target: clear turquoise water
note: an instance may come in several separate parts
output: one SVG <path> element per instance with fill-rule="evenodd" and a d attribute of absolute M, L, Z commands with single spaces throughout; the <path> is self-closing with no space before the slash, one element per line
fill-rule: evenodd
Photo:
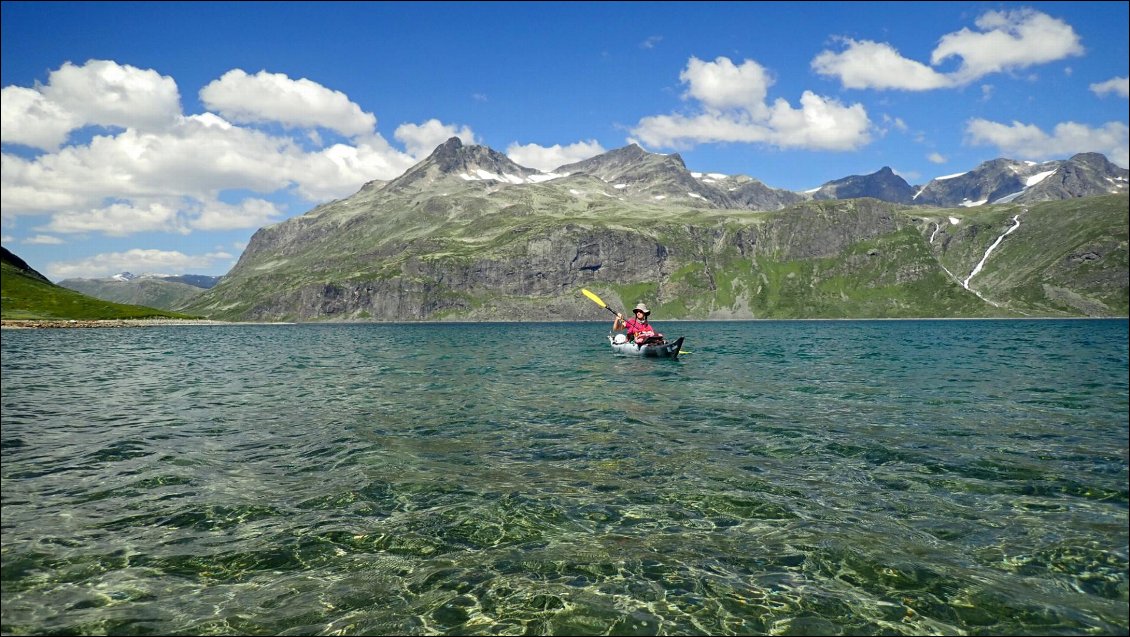
<path fill-rule="evenodd" d="M 5 330 L 2 342 L 2 629 L 5 634 L 992 634 L 1000 635 L 1125 634 L 1128 629 L 1128 321 L 656 322 L 668 336 L 686 334 L 689 354 L 677 361 L 618 357 L 607 350 L 605 323 L 566 324 L 204 326 L 85 330 Z"/>

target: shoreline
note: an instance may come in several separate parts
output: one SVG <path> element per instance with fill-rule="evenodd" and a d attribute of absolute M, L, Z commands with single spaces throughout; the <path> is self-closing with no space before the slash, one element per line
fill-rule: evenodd
<path fill-rule="evenodd" d="M 88 328 L 156 327 L 165 326 L 221 325 L 246 325 L 247 323 L 198 319 L 91 319 L 87 320 L 65 319 L 2 319 L 0 323 L 0 329 L 65 329 Z"/>
<path fill-rule="evenodd" d="M 0 329 L 80 329 L 185 326 L 298 325 L 302 324 L 315 325 L 449 325 L 505 323 L 525 323 L 520 321 L 324 321 L 303 323 L 258 321 L 254 322 L 201 319 L 172 319 L 153 318 L 145 319 L 0 319 Z M 926 317 L 904 318 L 836 318 L 745 319 L 666 319 L 656 323 L 719 322 L 839 322 L 862 321 L 971 321 L 1046 320 L 1130 320 L 1130 317 Z M 553 321 L 550 323 L 602 323 L 606 321 L 588 320 L 573 321 Z"/>

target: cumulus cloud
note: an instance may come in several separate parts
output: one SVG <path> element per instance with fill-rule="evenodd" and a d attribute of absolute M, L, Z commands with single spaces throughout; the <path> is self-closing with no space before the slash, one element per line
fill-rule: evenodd
<path fill-rule="evenodd" d="M 946 157 L 936 152 L 932 152 L 927 155 L 927 160 L 935 164 L 943 164 L 948 161 Z"/>
<path fill-rule="evenodd" d="M 1091 91 L 1100 96 L 1111 94 L 1124 98 L 1130 97 L 1130 78 L 1126 77 L 1116 77 L 1104 82 L 1094 83 L 1089 86 Z"/>
<path fill-rule="evenodd" d="M 987 11 L 975 21 L 976 31 L 967 28 L 942 36 L 931 54 L 930 65 L 906 58 L 889 44 L 842 39 L 845 49 L 841 51 L 823 51 L 813 59 L 811 66 L 817 73 L 838 78 L 846 88 L 865 89 L 888 89 L 918 91 L 963 86 L 994 73 L 1014 71 L 1083 54 L 1084 50 L 1079 36 L 1071 26 L 1060 20 L 1030 8 L 1010 11 Z M 951 64 L 955 59 L 958 67 L 949 73 L 936 68 Z"/>
<path fill-rule="evenodd" d="M 127 251 L 98 254 L 81 260 L 49 262 L 44 273 L 50 278 L 56 281 L 69 278 L 92 278 L 107 277 L 125 271 L 141 273 L 179 273 L 208 270 L 220 263 L 232 261 L 234 255 L 221 251 L 200 255 L 187 255 L 178 251 L 168 251 L 152 249 L 132 249 Z"/>
<path fill-rule="evenodd" d="M 85 233 L 100 233 L 110 236 L 120 237 L 141 232 L 168 232 L 186 234 L 190 231 L 187 221 L 175 205 L 156 201 L 138 205 L 131 202 L 116 203 L 100 208 L 58 212 L 52 216 L 50 222 L 37 228 L 44 231 L 64 234 Z"/>
<path fill-rule="evenodd" d="M 408 123 L 400 125 L 394 132 L 394 138 L 404 144 L 409 155 L 419 160 L 428 156 L 440 145 L 452 137 L 458 137 L 464 144 L 473 145 L 478 143 L 473 132 L 466 126 L 459 128 L 453 125 L 444 124 L 437 119 L 433 118 L 419 125 Z"/>
<path fill-rule="evenodd" d="M 683 98 L 691 98 L 699 101 L 706 108 L 713 111 L 720 111 L 728 109 L 741 109 L 750 113 L 763 114 L 765 110 L 764 104 L 769 86 L 773 85 L 773 79 L 765 68 L 753 60 L 746 60 L 740 65 L 735 65 L 729 58 L 719 57 L 711 63 L 692 57 L 679 76 L 680 80 L 689 86 Z"/>
<path fill-rule="evenodd" d="M 189 221 L 190 228 L 208 231 L 257 228 L 279 221 L 284 214 L 274 203 L 256 198 L 247 198 L 234 205 L 215 201 L 207 202 L 194 211 Z"/>
<path fill-rule="evenodd" d="M 806 91 L 801 95 L 800 108 L 793 108 L 785 99 L 777 99 L 771 105 L 765 101 L 773 79 L 764 67 L 750 59 L 737 66 L 725 56 L 708 63 L 692 57 L 680 75 L 680 80 L 689 86 L 683 97 L 696 103 L 698 113 L 648 116 L 642 119 L 630 133 L 647 145 L 663 147 L 685 147 L 698 143 L 729 142 L 762 143 L 780 147 L 829 150 L 852 150 L 869 142 L 871 125 L 864 107 L 859 104 L 845 106 L 837 100 Z"/>
<path fill-rule="evenodd" d="M 1105 154 L 1114 163 L 1125 168 L 1130 168 L 1130 131 L 1125 123 L 1111 122 L 1097 128 L 1073 122 L 1059 123 L 1051 133 L 1044 132 L 1038 126 L 1016 122 L 1005 124 L 975 118 L 966 125 L 966 140 L 973 145 L 994 145 L 1007 155 L 1021 159 L 1040 160 L 1065 156 L 1085 152 L 1097 152 Z"/>
<path fill-rule="evenodd" d="M 943 36 L 931 56 L 931 64 L 937 65 L 952 57 L 961 58 L 961 65 L 952 75 L 956 83 L 964 84 L 992 73 L 1024 68 L 1084 54 L 1080 38 L 1071 26 L 1060 20 L 1031 9 L 1020 9 L 1011 11 L 988 11 L 974 22 L 981 32 L 974 32 L 967 28 Z"/>
<path fill-rule="evenodd" d="M 292 80 L 281 74 L 230 71 L 201 90 L 201 99 L 214 110 L 192 115 L 181 114 L 177 86 L 170 77 L 109 61 L 91 61 L 80 67 L 68 63 L 51 74 L 46 85 L 3 87 L 3 144 L 0 197 L 6 225 L 20 216 L 48 216 L 42 231 L 62 234 L 93 233 L 120 236 L 143 232 L 183 233 L 253 228 L 278 220 L 288 212 L 273 199 L 315 203 L 352 194 L 366 181 L 395 178 L 452 134 L 475 144 L 472 130 L 436 121 L 402 125 L 396 132 L 409 151 L 394 149 L 375 129 L 376 119 L 342 94 L 307 80 Z M 72 132 L 90 124 L 106 127 L 81 144 L 67 143 Z M 349 137 L 346 143 L 323 144 L 318 129 Z M 8 151 L 12 143 L 46 151 L 28 156 Z M 248 124 L 282 124 L 286 131 Z"/>
<path fill-rule="evenodd" d="M 175 123 L 181 112 L 179 94 L 175 81 L 152 70 L 145 70 L 104 60 L 92 60 L 80 67 L 68 62 L 59 69 L 50 73 L 47 83 L 35 89 L 19 87 L 4 87 L 2 92 L 3 138 L 5 143 L 17 143 L 48 151 L 54 150 L 64 144 L 70 132 L 89 125 L 147 130 L 161 130 Z"/>
<path fill-rule="evenodd" d="M 545 172 L 551 171 L 561 166 L 584 160 L 606 152 L 602 146 L 593 139 L 586 142 L 578 142 L 565 146 L 557 144 L 547 147 L 534 144 L 520 145 L 513 142 L 508 148 L 506 153 L 509 158 L 519 165 L 536 169 Z"/>
<path fill-rule="evenodd" d="M 347 137 L 372 134 L 376 126 L 376 116 L 364 111 L 343 93 L 329 89 L 305 78 L 294 80 L 284 74 L 261 71 L 252 76 L 240 69 L 233 69 L 204 87 L 199 93 L 202 103 L 228 120 L 239 123 L 253 123 L 274 122 L 296 128 L 319 127 L 336 131 Z"/>
<path fill-rule="evenodd" d="M 903 57 L 890 44 L 844 39 L 847 49 L 841 52 L 823 51 L 810 62 L 812 69 L 822 75 L 838 77 L 845 88 L 856 89 L 872 88 L 879 89 L 928 90 L 952 85 L 950 79 L 926 65 Z"/>
<path fill-rule="evenodd" d="M 21 144 L 34 148 L 53 151 L 65 143 L 70 133 L 80 126 L 80 120 L 61 106 L 51 101 L 39 91 L 22 87 L 8 86 L 0 90 L 0 135 L 5 143 Z"/>

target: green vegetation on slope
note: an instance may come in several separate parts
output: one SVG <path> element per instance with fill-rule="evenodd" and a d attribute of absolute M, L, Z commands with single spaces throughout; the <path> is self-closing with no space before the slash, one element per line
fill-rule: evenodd
<path fill-rule="evenodd" d="M 140 306 L 119 304 L 101 300 L 64 288 L 28 275 L 5 260 L 0 265 L 0 317 L 6 320 L 78 320 L 172 318 L 188 319 L 196 317 Z"/>
<path fill-rule="evenodd" d="M 577 177 L 565 185 L 552 183 L 496 189 L 477 182 L 447 183 L 441 193 L 368 191 L 259 232 L 226 280 L 180 309 L 229 320 L 530 320 L 548 313 L 559 318 L 594 318 L 578 291 L 584 285 L 623 308 L 643 299 L 667 318 L 873 318 L 1066 316 L 1125 316 L 1127 312 L 1127 196 L 1118 195 L 1024 205 L 1014 203 L 953 210 L 906 206 L 866 199 L 807 202 L 772 212 L 712 209 L 622 201 L 600 190 L 608 185 Z M 967 290 L 962 282 L 1019 213 L 1023 227 L 1001 243 Z"/>

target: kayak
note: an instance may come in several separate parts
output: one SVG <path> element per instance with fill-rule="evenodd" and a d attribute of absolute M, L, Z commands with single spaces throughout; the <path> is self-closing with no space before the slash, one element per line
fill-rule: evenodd
<path fill-rule="evenodd" d="M 609 341 L 613 350 L 618 353 L 648 357 L 660 357 L 677 358 L 680 352 L 685 337 L 679 337 L 677 340 L 643 345 L 638 345 L 630 341 L 617 342 L 613 335 L 608 335 Z"/>

